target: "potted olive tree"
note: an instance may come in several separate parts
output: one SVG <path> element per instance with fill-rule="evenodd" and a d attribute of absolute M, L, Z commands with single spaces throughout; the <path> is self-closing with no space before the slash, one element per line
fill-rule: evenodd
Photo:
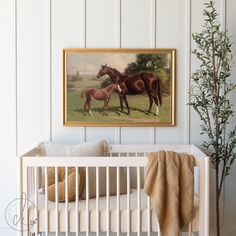
<path fill-rule="evenodd" d="M 236 158 L 236 132 L 235 119 L 232 118 L 234 114 L 229 96 L 235 88 L 235 83 L 231 82 L 230 79 L 232 60 L 231 45 L 231 40 L 226 31 L 222 31 L 220 23 L 217 22 L 218 15 L 214 2 L 211 1 L 205 4 L 204 17 L 204 23 L 202 32 L 193 34 L 193 39 L 196 44 L 196 49 L 192 52 L 200 60 L 200 66 L 192 75 L 192 84 L 190 94 L 190 104 L 199 115 L 201 122 L 201 134 L 204 134 L 205 139 L 203 142 L 203 147 L 207 150 L 208 154 L 211 158 L 212 167 L 215 169 L 215 176 L 216 184 L 215 188 L 216 200 L 216 222 L 217 236 L 220 236 L 220 210 L 219 206 L 222 189 L 226 175 L 229 175 L 231 166 Z"/>

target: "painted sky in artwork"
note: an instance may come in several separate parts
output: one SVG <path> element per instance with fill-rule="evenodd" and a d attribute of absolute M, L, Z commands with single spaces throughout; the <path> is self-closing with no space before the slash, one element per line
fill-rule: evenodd
<path fill-rule="evenodd" d="M 67 74 L 70 75 L 74 75 L 78 72 L 81 74 L 97 74 L 101 66 L 101 64 L 106 64 L 111 67 L 113 67 L 122 72 L 124 71 L 124 70 L 127 66 L 127 64 L 135 61 L 136 55 L 135 53 L 84 53 L 79 52 L 75 53 L 67 53 Z"/>

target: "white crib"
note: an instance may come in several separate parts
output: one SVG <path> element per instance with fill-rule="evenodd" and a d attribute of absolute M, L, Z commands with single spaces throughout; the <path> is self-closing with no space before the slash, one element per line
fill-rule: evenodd
<path fill-rule="evenodd" d="M 147 160 L 146 155 L 147 152 L 162 150 L 169 150 L 179 152 L 186 152 L 194 155 L 196 167 L 195 175 L 195 189 L 197 189 L 199 199 L 198 204 L 198 231 L 200 236 L 209 236 L 209 158 L 201 151 L 196 147 L 192 145 L 111 145 L 111 157 L 38 157 L 38 148 L 35 148 L 19 158 L 19 188 L 18 195 L 25 193 L 30 201 L 26 201 L 26 205 L 22 202 L 20 211 L 24 216 L 27 227 L 23 221 L 19 227 L 19 235 L 38 235 L 43 232 L 47 236 L 50 232 L 54 232 L 54 235 L 59 235 L 59 232 L 64 232 L 67 236 L 71 231 L 77 236 L 83 231 L 88 236 L 90 232 L 95 232 L 97 236 L 103 231 L 109 236 L 112 232 L 118 236 L 122 233 L 127 233 L 128 236 L 135 232 L 138 236 L 142 233 L 149 236 L 156 231 L 156 235 L 160 235 L 158 225 L 152 205 L 149 197 L 145 195 L 142 189 L 145 175 L 145 169 Z M 45 195 L 39 194 L 39 174 L 42 168 L 45 170 L 45 185 L 47 186 L 48 182 L 47 171 L 47 167 L 55 167 L 55 178 L 56 184 L 55 193 L 56 197 L 55 202 L 49 201 L 47 197 L 48 194 L 47 187 L 45 188 Z M 66 167 L 66 184 L 65 189 L 66 195 L 66 199 L 65 203 L 58 203 L 57 172 L 59 167 Z M 76 167 L 76 200 L 72 203 L 68 201 L 68 167 Z M 85 175 L 86 199 L 84 200 L 79 199 L 78 174 L 78 167 L 85 167 L 86 171 Z M 99 196 L 99 180 L 98 182 L 99 171 L 101 167 L 106 167 L 106 196 L 103 197 Z M 110 196 L 109 187 L 109 171 L 111 167 L 116 167 L 116 179 L 117 191 L 115 196 Z M 125 168 L 127 176 L 127 194 L 120 196 L 120 168 Z M 96 198 L 89 200 L 89 185 L 90 181 L 96 181 Z M 88 171 L 91 167 L 96 168 L 96 179 L 90 180 Z M 187 228 L 188 235 L 192 235 L 193 229 L 193 222 L 191 222 Z M 29 202 L 33 202 L 34 208 Z M 31 224 L 33 219 L 37 220 Z"/>

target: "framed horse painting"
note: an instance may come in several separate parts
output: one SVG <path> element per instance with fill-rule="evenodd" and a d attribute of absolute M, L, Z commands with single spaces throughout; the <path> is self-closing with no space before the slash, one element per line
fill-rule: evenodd
<path fill-rule="evenodd" d="M 63 120 L 65 126 L 175 126 L 175 86 L 176 80 L 175 75 L 176 49 L 63 49 L 64 73 L 64 115 Z"/>

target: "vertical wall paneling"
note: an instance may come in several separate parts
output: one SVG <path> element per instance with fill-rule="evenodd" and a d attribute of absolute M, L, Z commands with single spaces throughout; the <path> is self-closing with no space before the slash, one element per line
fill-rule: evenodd
<path fill-rule="evenodd" d="M 185 92 L 186 90 L 185 97 L 185 104 L 188 104 L 189 102 L 189 96 L 188 92 L 190 88 L 191 84 L 191 36 L 192 38 L 191 31 L 191 0 L 186 0 L 185 13 L 186 17 L 185 22 L 185 46 L 186 44 L 185 53 L 185 76 L 186 74 L 185 83 Z M 188 144 L 190 143 L 190 109 L 188 105 L 186 105 L 185 120 L 185 130 L 186 134 L 185 135 L 185 143 Z"/>
<path fill-rule="evenodd" d="M 51 0 L 44 0 L 43 2 L 44 6 L 45 18 L 44 24 L 45 34 L 44 40 L 45 54 L 44 58 L 45 70 L 45 83 L 44 88 L 45 94 L 43 98 L 44 100 L 44 113 L 47 120 L 45 124 L 45 128 L 46 132 L 45 136 L 45 140 L 52 140 L 52 100 L 51 98 L 52 94 L 52 90 L 51 69 Z"/>
<path fill-rule="evenodd" d="M 156 48 L 156 1 L 158 0 L 150 0 L 150 19 L 149 17 L 150 23 L 150 48 Z M 156 142 L 156 127 L 150 127 L 149 129 L 149 133 L 150 137 L 149 142 L 151 144 L 155 144 Z"/>
<path fill-rule="evenodd" d="M 117 132 L 117 128 L 111 127 L 87 127 L 86 130 L 86 141 L 92 141 L 100 139 L 104 139 L 105 140 L 109 143 L 119 143 L 119 138 L 116 132 Z"/>
<path fill-rule="evenodd" d="M 155 30 L 153 33 L 153 26 L 152 22 L 153 18 L 153 0 L 126 0 L 122 1 L 121 8 L 121 44 L 123 48 L 152 48 L 155 46 L 152 44 L 153 38 L 153 34 L 155 34 Z M 121 143 L 153 143 L 153 127 L 135 127 L 137 128 L 129 127 L 121 127 Z"/>
<path fill-rule="evenodd" d="M 202 30 L 203 20 L 202 14 L 203 12 L 205 0 L 200 0 L 198 1 L 192 1 L 191 8 L 191 34 L 196 32 L 200 32 Z M 190 143 L 195 143 L 193 144 L 201 145 L 204 138 L 205 137 L 199 134 L 200 126 L 200 120 L 198 115 L 191 107 L 190 112 Z M 211 193 L 210 199 L 211 197 L 210 216 L 210 224 L 213 228 L 215 225 L 215 191 L 214 193 L 215 185 L 215 181 L 214 183 L 215 176 L 214 171 L 211 171 L 211 187 L 210 195 Z M 199 62 L 194 55 L 191 55 L 191 73 L 193 73 L 198 68 L 199 64 Z M 191 40 L 191 46 L 192 50 L 196 47 L 195 43 Z"/>
<path fill-rule="evenodd" d="M 123 0 L 121 6 L 121 39 L 122 47 L 125 48 L 150 48 L 151 34 L 152 36 L 151 30 L 150 19 L 149 21 L 151 14 L 151 0 Z"/>
<path fill-rule="evenodd" d="M 86 46 L 89 48 L 109 48 L 120 47 L 120 0 L 102 0 L 98 1 L 88 0 L 86 2 Z M 106 139 L 109 143 L 119 143 L 119 137 L 117 134 L 119 128 L 113 127 L 86 127 L 86 141 L 94 140 L 100 138 Z M 98 64 L 98 71 L 100 67 Z M 109 62 L 106 63 L 109 64 Z"/>
<path fill-rule="evenodd" d="M 122 0 L 116 0 L 116 25 L 115 23 L 116 29 L 116 42 L 115 47 L 120 48 L 122 48 L 121 41 L 121 8 Z M 115 138 L 116 136 L 116 142 L 114 142 L 120 144 L 121 142 L 121 133 L 122 129 L 121 127 L 117 127 L 116 129 L 116 133 Z"/>
<path fill-rule="evenodd" d="M 16 0 L 3 1 L 5 0 L 0 0 L 0 33 L 2 37 L 0 37 L 0 65 L 1 71 L 0 102 L 1 111 L 0 122 L 0 126 L 1 134 L 0 132 L 1 151 L 0 180 L 0 184 L 5 191 L 1 191 L 0 212 L 0 235 L 4 235 L 8 236 L 12 235 L 12 230 L 8 226 L 5 220 L 5 210 L 10 201 L 16 198 L 17 168 L 16 169 L 17 162 L 16 157 L 17 153 L 16 146 L 16 74 Z"/>
<path fill-rule="evenodd" d="M 151 31 L 150 44 L 151 48 L 156 48 L 156 1 L 158 0 L 151 0 L 151 14 L 150 21 L 151 27 Z M 153 130 L 151 131 L 153 139 L 152 142 L 154 145 L 156 142 L 156 127 L 153 127 Z"/>
<path fill-rule="evenodd" d="M 17 101 L 18 143 L 18 154 L 21 154 L 44 139 L 48 138 L 48 131 L 47 129 L 49 126 L 48 108 L 47 92 L 46 91 L 48 86 L 47 81 L 48 77 L 45 77 L 45 73 L 46 69 L 45 64 L 45 20 L 47 19 L 45 14 L 43 1 L 38 0 L 33 2 L 29 0 L 19 0 L 17 3 L 17 23 L 18 27 L 17 36 L 18 43 L 17 52 Z"/>
<path fill-rule="evenodd" d="M 185 1 L 159 0 L 157 0 L 156 5 L 156 48 L 176 48 L 177 52 L 176 54 L 177 58 L 176 71 L 176 126 L 172 128 L 166 127 L 158 127 L 156 130 L 156 141 L 158 144 L 165 143 L 184 143 L 186 139 L 185 135 L 186 135 L 185 127 L 186 121 L 186 97 L 185 84 L 186 80 L 185 61 L 185 44 L 182 42 L 185 42 L 185 37 L 186 5 Z"/>
<path fill-rule="evenodd" d="M 152 144 L 153 142 L 153 128 L 141 127 L 122 127 L 121 138 L 121 143 L 124 144 Z"/>
<path fill-rule="evenodd" d="M 212 168 L 210 176 L 210 204 L 211 202 L 210 207 L 210 226 L 211 228 L 215 228 L 216 223 L 216 219 L 215 215 L 216 217 L 215 211 L 216 205 L 215 188 L 215 184 L 216 186 L 215 181 L 216 183 L 215 178 L 215 172 Z"/>
<path fill-rule="evenodd" d="M 221 18 L 221 22 L 222 30 L 225 30 L 226 26 L 226 0 L 221 0 L 221 16 L 220 14 Z"/>
<path fill-rule="evenodd" d="M 81 30 L 80 39 L 81 40 L 80 43 L 81 44 L 80 47 L 86 48 L 87 43 L 87 39 L 86 22 L 86 0 L 80 0 L 80 8 L 79 6 L 80 12 L 80 16 L 81 14 L 80 21 L 80 26 Z"/>
<path fill-rule="evenodd" d="M 86 0 L 82 0 L 80 1 L 81 3 L 81 30 L 82 28 L 81 33 L 82 31 L 81 36 L 81 41 L 84 48 L 88 47 L 87 46 L 87 39 L 86 22 L 86 15 L 87 17 L 86 11 L 87 7 L 86 9 Z M 86 142 L 87 138 L 86 129 L 86 127 L 82 127 L 81 130 L 81 137 L 83 137 L 83 141 Z"/>
<path fill-rule="evenodd" d="M 156 127 L 149 127 L 148 130 L 149 134 L 150 138 L 149 136 L 149 140 L 148 144 L 155 144 L 156 142 Z"/>
<path fill-rule="evenodd" d="M 204 24 L 203 17 L 204 3 L 208 2 L 205 0 L 200 0 L 198 1 L 192 1 L 191 8 L 191 25 L 192 33 L 199 32 L 202 30 L 203 22 Z M 200 135 L 199 128 L 200 130 L 200 121 L 199 117 L 195 111 L 191 108 L 190 117 L 191 122 L 190 125 L 190 143 L 192 143 L 200 145 L 202 144 L 202 140 L 205 138 L 204 135 Z M 191 72 L 195 72 L 199 65 L 199 61 L 197 60 L 195 56 L 191 55 Z M 216 9 L 220 12 L 221 12 L 221 0 L 217 0 L 216 2 L 215 0 L 216 5 Z M 195 48 L 195 44 L 191 40 L 191 46 L 193 50 Z"/>
<path fill-rule="evenodd" d="M 15 155 L 18 156 L 18 126 L 17 128 L 18 122 L 18 118 L 17 114 L 18 108 L 18 102 L 17 97 L 18 97 L 17 93 L 18 91 L 17 87 L 18 83 L 17 84 L 18 68 L 18 62 L 17 64 L 18 58 L 18 26 L 18 19 L 17 0 L 14 0 L 14 21 L 14 39 L 15 37 L 14 46 L 14 56 L 15 58 L 14 63 L 14 67 L 15 71 L 14 78 L 15 91 L 14 91 L 15 109 L 14 113 L 15 117 L 15 138 Z M 18 184 L 17 186 L 19 186 Z"/>
<path fill-rule="evenodd" d="M 151 12 L 150 17 L 151 33 L 150 42 L 150 47 L 152 48 L 156 48 L 156 26 L 157 28 L 156 22 L 157 24 L 156 19 L 156 2 L 159 0 L 151 0 L 151 4 L 150 9 Z"/>
<path fill-rule="evenodd" d="M 198 1 L 192 1 L 191 4 L 191 35 L 196 32 L 200 32 L 202 29 L 203 21 L 203 17 L 198 17 L 202 15 L 204 7 L 204 0 L 200 0 Z M 203 137 L 199 134 L 200 124 L 200 120 L 196 112 L 191 108 L 190 109 L 190 143 L 193 143 L 201 146 Z M 199 61 L 196 58 L 196 57 L 191 54 L 191 73 L 195 72 L 199 65 Z M 191 39 L 191 49 L 193 50 L 195 47 L 195 45 Z"/>
<path fill-rule="evenodd" d="M 225 234 L 228 235 L 236 235 L 236 222 L 235 218 L 236 214 L 236 201 L 235 203 L 236 195 L 236 187 L 235 183 L 236 175 L 236 163 L 234 163 L 234 164 L 231 171 L 229 176 L 227 176 L 225 181 L 224 204 L 224 218 L 223 227 L 229 231 L 233 231 L 233 233 L 231 234 Z M 229 79 L 233 82 L 236 83 L 236 76 L 235 78 L 236 72 L 236 43 L 235 45 L 236 39 L 236 30 L 235 25 L 236 17 L 235 13 L 236 5 L 236 1 L 232 0 L 228 0 L 224 2 L 227 4 L 222 3 L 223 7 L 225 6 L 225 14 L 226 30 L 228 30 L 228 34 L 232 36 L 231 41 L 233 42 L 232 49 L 233 59 L 232 64 L 232 73 Z M 229 130 L 233 128 L 236 124 L 236 92 L 233 92 L 230 97 L 233 102 L 234 106 L 233 108 L 234 112 L 234 116 L 231 120 L 231 124 L 230 125 Z"/>
<path fill-rule="evenodd" d="M 86 4 L 85 0 L 52 0 L 51 18 L 51 22 L 52 30 L 51 28 L 52 51 L 52 64 L 51 68 L 52 72 L 52 139 L 55 141 L 73 143 L 77 143 L 85 141 L 85 133 L 83 127 L 63 127 L 63 121 L 62 117 L 63 111 L 63 81 L 62 83 L 63 75 L 63 48 L 72 48 L 78 47 L 82 48 L 86 46 L 86 32 L 85 25 L 86 21 L 85 16 Z"/>
<path fill-rule="evenodd" d="M 221 29 L 224 30 L 226 29 L 226 0 L 220 0 L 220 15 Z M 223 227 L 225 223 L 225 214 L 227 214 L 227 212 L 225 212 L 225 206 L 224 208 L 226 195 L 225 188 L 225 184 L 224 184 L 222 189 L 221 206 L 221 220 Z"/>
<path fill-rule="evenodd" d="M 121 8 L 122 0 L 115 0 L 115 28 L 116 28 L 115 33 L 115 46 L 116 48 L 120 48 L 122 47 L 121 42 Z"/>
<path fill-rule="evenodd" d="M 101 0 L 97 1 L 91 0 L 86 0 L 86 47 L 91 48 L 104 48 L 115 47 L 117 37 L 116 21 L 117 16 L 116 7 L 118 7 L 117 0 Z"/>

